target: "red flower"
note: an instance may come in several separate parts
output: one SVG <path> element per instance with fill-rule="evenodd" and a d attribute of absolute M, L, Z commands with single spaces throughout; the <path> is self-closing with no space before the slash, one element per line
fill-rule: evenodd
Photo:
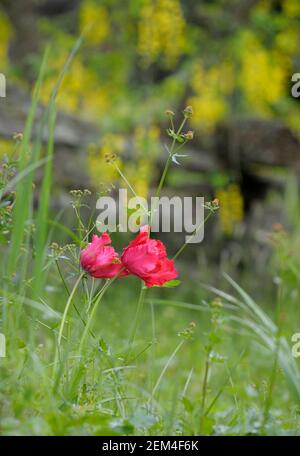
<path fill-rule="evenodd" d="M 121 257 L 121 260 L 123 264 L 130 273 L 135 275 L 144 280 L 147 287 L 151 287 L 155 285 L 161 286 L 166 282 L 177 277 L 178 274 L 174 266 L 174 261 L 167 258 L 166 250 L 164 245 L 161 241 L 149 238 L 149 227 L 146 225 L 140 229 L 140 232 L 134 240 L 125 248 Z"/>
<path fill-rule="evenodd" d="M 112 278 L 118 274 L 123 267 L 118 256 L 113 247 L 105 245 L 111 243 L 110 236 L 105 232 L 99 237 L 93 234 L 92 242 L 88 244 L 86 248 L 81 252 L 80 261 L 82 268 L 86 270 L 90 275 L 96 278 Z M 127 275 L 123 271 L 120 275 Z"/>

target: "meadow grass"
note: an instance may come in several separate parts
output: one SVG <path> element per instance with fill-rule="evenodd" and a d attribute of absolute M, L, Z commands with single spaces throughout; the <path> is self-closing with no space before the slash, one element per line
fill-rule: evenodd
<path fill-rule="evenodd" d="M 89 277 L 79 269 L 79 252 L 89 238 L 90 228 L 84 226 L 80 218 L 80 202 L 84 195 L 79 192 L 74 203 L 80 228 L 71 230 L 52 219 L 49 210 L 56 115 L 55 101 L 57 85 L 41 120 L 36 135 L 32 134 L 47 57 L 46 52 L 32 99 L 32 103 L 20 148 L 12 230 L 8 245 L 2 248 L 1 314 L 3 332 L 7 341 L 7 357 L 0 359 L 0 376 L 1 435 L 247 435 L 299 434 L 300 374 L 297 360 L 292 357 L 290 337 L 297 330 L 293 316 L 297 309 L 295 292 L 299 287 L 300 268 L 293 260 L 286 261 L 289 246 L 283 247 L 279 238 L 277 245 L 279 285 L 276 302 L 255 302 L 244 289 L 228 276 L 221 278 L 217 287 L 204 282 L 212 276 L 199 270 L 196 278 L 190 277 L 188 268 L 182 268 L 182 284 L 177 288 L 154 288 L 141 298 L 137 307 L 140 284 L 137 278 L 132 277 L 101 281 Z M 33 184 L 35 169 L 43 167 L 43 179 L 38 198 L 38 209 L 34 210 Z M 71 245 L 50 247 L 61 227 Z M 48 140 L 46 156 L 42 159 L 42 138 L 46 128 Z M 158 189 L 160 193 L 167 171 L 164 171 Z M 68 63 L 62 71 L 59 82 L 67 70 Z M 48 229 L 54 225 L 58 230 Z"/>

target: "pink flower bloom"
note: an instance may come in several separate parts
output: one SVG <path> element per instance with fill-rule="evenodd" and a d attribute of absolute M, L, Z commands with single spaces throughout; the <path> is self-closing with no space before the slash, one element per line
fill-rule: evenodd
<path fill-rule="evenodd" d="M 178 274 L 174 266 L 174 261 L 167 258 L 166 250 L 164 245 L 161 241 L 149 238 L 149 227 L 146 225 L 140 229 L 140 232 L 134 240 L 125 248 L 121 257 L 121 261 L 128 271 L 144 280 L 147 287 L 151 287 L 155 285 L 161 286 L 166 282 L 177 277 Z"/>
<path fill-rule="evenodd" d="M 88 244 L 86 248 L 81 251 L 80 262 L 83 269 L 84 269 L 92 276 L 96 278 L 112 278 L 118 274 L 123 267 L 118 256 L 113 247 L 105 245 L 111 243 L 110 236 L 105 232 L 99 237 L 93 234 L 92 242 Z M 126 275 L 125 271 L 119 275 Z"/>

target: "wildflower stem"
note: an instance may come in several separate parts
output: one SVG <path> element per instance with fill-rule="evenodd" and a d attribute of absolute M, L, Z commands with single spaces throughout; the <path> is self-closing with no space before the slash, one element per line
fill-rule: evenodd
<path fill-rule="evenodd" d="M 55 352 L 55 356 L 53 366 L 54 370 L 53 371 L 54 375 L 56 374 L 57 370 L 57 365 L 59 353 L 60 346 L 63 335 L 63 332 L 65 324 L 68 311 L 72 301 L 75 293 L 79 285 L 84 274 L 84 272 L 82 272 L 75 283 L 73 288 L 69 295 L 65 309 L 62 318 L 58 335 L 58 338 Z"/>
<path fill-rule="evenodd" d="M 192 234 L 188 239 L 178 250 L 175 254 L 172 259 L 174 260 L 180 255 L 190 242 L 191 240 L 197 233 L 205 224 L 208 220 L 212 214 L 214 212 L 209 212 L 209 214 L 205 217 L 204 221 L 199 224 L 197 228 L 194 230 Z"/>
<path fill-rule="evenodd" d="M 211 351 L 210 349 L 207 353 L 206 358 L 204 375 L 202 389 L 201 411 L 201 416 L 200 431 L 202 430 L 204 422 L 205 414 L 204 408 L 205 408 L 206 399 L 207 391 L 208 379 L 210 363 L 210 355 Z"/>
<path fill-rule="evenodd" d="M 127 358 L 129 358 L 135 338 L 137 330 L 141 315 L 145 296 L 147 290 L 144 285 L 143 283 L 142 283 L 138 302 L 136 312 L 132 329 L 131 334 L 129 340 L 127 355 Z"/>
<path fill-rule="evenodd" d="M 74 295 L 76 290 L 77 289 L 82 278 L 84 274 L 84 272 L 82 272 L 79 276 L 69 296 L 63 315 L 61 322 L 61 323 L 58 336 L 58 346 L 60 345 L 64 328 L 68 311 Z"/>
<path fill-rule="evenodd" d="M 113 163 L 114 166 L 117 171 L 121 177 L 125 182 L 133 194 L 133 195 L 137 197 L 137 195 L 134 189 L 126 177 L 120 169 L 118 165 L 115 163 Z"/>
<path fill-rule="evenodd" d="M 116 276 L 111 279 L 108 279 L 100 291 L 98 295 L 86 324 L 79 346 L 79 352 L 81 353 L 84 344 L 86 339 L 87 333 L 89 332 L 90 326 L 94 317 L 99 304 L 102 298 L 106 291 L 119 276 L 122 271 L 122 269 Z"/>
<path fill-rule="evenodd" d="M 165 182 L 165 180 L 172 158 L 174 154 L 175 153 L 174 148 L 176 144 L 176 138 L 174 138 L 170 149 L 168 158 L 167 160 L 162 174 L 155 194 L 156 198 L 159 198 L 161 194 L 162 189 Z M 187 118 L 185 116 L 176 134 L 179 135 L 181 132 L 186 122 Z M 154 207 L 151 211 L 150 218 L 150 227 L 152 224 L 153 212 L 157 209 L 155 208 Z"/>
<path fill-rule="evenodd" d="M 65 288 L 68 295 L 69 296 L 70 296 L 70 292 L 67 285 L 63 275 L 60 267 L 59 264 L 58 260 L 56 259 L 55 261 L 59 275 Z"/>
<path fill-rule="evenodd" d="M 65 288 L 68 295 L 69 296 L 70 296 L 70 292 L 67 285 L 61 270 L 58 260 L 55 260 L 56 265 L 59 273 L 59 275 L 63 283 Z M 77 307 L 75 303 L 73 301 L 73 306 L 77 314 L 84 326 L 86 326 L 86 322 L 82 316 L 81 316 L 80 312 Z M 90 330 L 90 334 L 95 338 L 95 336 Z"/>
<path fill-rule="evenodd" d="M 282 331 L 282 324 L 280 320 L 281 302 L 282 288 L 281 284 L 278 289 L 277 301 L 276 310 L 276 318 L 277 328 L 276 341 L 274 353 L 274 357 L 273 366 L 271 372 L 269 388 L 265 404 L 263 416 L 262 429 L 262 433 L 264 434 L 267 423 L 269 418 L 269 414 L 272 403 L 272 399 L 275 385 L 276 381 L 278 365 L 279 359 L 281 335 Z"/>
<path fill-rule="evenodd" d="M 153 399 L 165 373 L 178 352 L 181 348 L 185 342 L 185 340 L 181 340 L 179 344 L 178 344 L 166 363 L 159 376 L 152 391 L 151 396 L 148 401 L 149 406 L 151 404 Z"/>
<path fill-rule="evenodd" d="M 171 148 L 170 151 L 169 156 L 165 165 L 165 167 L 161 176 L 159 184 L 157 188 L 156 195 L 156 197 L 160 197 L 161 191 L 163 187 L 165 180 L 174 152 L 174 148 L 176 143 L 176 139 L 174 138 L 172 142 Z M 177 135 L 179 135 L 181 132 L 186 122 L 186 118 L 185 116 L 176 134 Z"/>
<path fill-rule="evenodd" d="M 114 162 L 113 164 L 115 168 L 120 176 L 125 182 L 128 187 L 136 198 L 138 198 L 138 196 L 136 192 L 124 174 L 120 169 L 118 165 Z M 146 215 L 147 213 L 148 215 L 148 210 L 141 204 L 142 207 Z"/>

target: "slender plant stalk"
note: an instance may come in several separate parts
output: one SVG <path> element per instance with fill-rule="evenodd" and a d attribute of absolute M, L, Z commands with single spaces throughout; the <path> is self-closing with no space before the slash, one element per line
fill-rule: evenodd
<path fill-rule="evenodd" d="M 281 303 L 281 299 L 282 287 L 279 285 L 278 292 L 276 311 L 276 321 L 278 330 L 276 337 L 276 346 L 274 355 L 274 359 L 273 366 L 271 372 L 270 381 L 267 398 L 266 398 L 263 416 L 262 429 L 262 433 L 265 433 L 265 430 L 269 417 L 270 410 L 272 403 L 273 394 L 277 376 L 278 365 L 279 361 L 280 343 L 280 339 L 282 331 L 282 324 L 280 318 Z"/>
<path fill-rule="evenodd" d="M 148 401 L 149 406 L 151 404 L 159 386 L 169 366 L 173 360 L 177 353 L 181 348 L 185 342 L 185 340 L 181 340 L 169 358 L 161 372 L 156 382 L 152 391 L 151 396 Z"/>
<path fill-rule="evenodd" d="M 141 316 L 143 307 L 143 305 L 147 289 L 142 282 L 141 286 L 139 298 L 136 310 L 136 312 L 132 329 L 131 334 L 129 339 L 127 355 L 127 360 L 130 356 L 132 348 L 136 335 L 137 330 Z"/>
<path fill-rule="evenodd" d="M 60 345 L 65 324 L 68 311 L 73 299 L 75 293 L 80 283 L 82 278 L 85 273 L 83 271 L 79 276 L 69 296 L 63 315 L 61 322 L 59 331 L 58 336 L 58 346 Z"/>
<path fill-rule="evenodd" d="M 173 139 L 167 160 L 163 171 L 160 180 L 155 194 L 156 198 L 159 198 L 161 194 L 162 189 L 165 182 L 166 176 L 170 166 L 172 159 L 172 158 L 176 152 L 175 148 L 176 144 L 176 140 L 174 137 Z M 175 133 L 178 135 L 180 134 L 187 120 L 187 119 L 185 116 L 177 132 Z M 156 207 L 152 208 L 151 207 L 150 222 L 150 226 L 152 225 L 153 217 L 153 213 L 155 212 L 156 208 Z M 173 126 L 173 120 L 172 122 L 172 128 Z"/>
<path fill-rule="evenodd" d="M 116 276 L 111 279 L 110 280 L 109 278 L 100 291 L 95 302 L 88 319 L 79 345 L 79 353 L 81 353 L 91 324 L 93 320 L 96 313 L 96 311 L 101 300 L 107 290 L 114 282 L 119 276 L 121 274 L 122 270 L 116 275 Z"/>
<path fill-rule="evenodd" d="M 201 410 L 201 412 L 200 431 L 202 431 L 204 423 L 205 411 L 206 397 L 207 393 L 208 379 L 210 363 L 209 359 L 211 351 L 209 350 L 207 353 L 205 365 L 204 378 L 203 377 L 202 391 Z"/>
<path fill-rule="evenodd" d="M 192 234 L 188 239 L 178 250 L 175 254 L 172 259 L 175 260 L 184 250 L 190 242 L 192 239 L 197 233 L 205 224 L 208 220 L 212 214 L 214 212 L 209 212 L 209 213 L 201 224 L 196 228 Z"/>
<path fill-rule="evenodd" d="M 167 173 L 173 156 L 176 151 L 175 152 L 176 139 L 174 138 L 170 149 L 168 158 L 167 160 L 162 174 L 157 188 L 155 196 L 159 198 L 164 184 Z M 187 119 L 185 116 L 177 132 L 176 131 L 176 135 L 180 134 L 187 120 Z"/>
<path fill-rule="evenodd" d="M 124 181 L 128 187 L 131 191 L 133 195 L 137 197 L 138 196 L 132 185 L 130 183 L 124 174 L 120 169 L 118 165 L 114 162 L 113 161 L 113 165 L 120 176 Z"/>
<path fill-rule="evenodd" d="M 55 104 L 53 100 L 49 107 L 48 132 L 49 139 L 48 140 L 47 157 L 48 159 L 45 165 L 44 172 L 44 176 L 40 193 L 39 204 L 36 222 L 36 232 L 35 241 L 36 253 L 33 271 L 33 288 L 32 295 L 33 299 L 37 299 L 39 296 L 43 288 L 44 277 L 43 270 L 43 265 L 45 257 L 45 252 L 47 232 L 47 228 L 48 212 L 50 196 L 52 176 L 52 162 L 54 146 L 54 140 L 56 116 Z"/>
<path fill-rule="evenodd" d="M 11 247 L 8 259 L 7 272 L 10 277 L 17 269 L 17 264 L 20 251 L 26 230 L 25 227 L 28 215 L 30 211 L 32 190 L 33 170 L 25 178 L 25 179 L 18 182 L 16 189 L 16 200 L 13 212 L 13 228 L 11 238 Z M 32 101 L 24 132 L 20 153 L 19 167 L 19 171 L 23 172 L 34 158 L 34 151 L 29 155 L 32 130 L 35 117 L 38 106 L 39 97 L 46 68 L 46 64 L 49 54 L 49 48 L 47 48 L 41 65 L 38 79 L 33 92 Z"/>
<path fill-rule="evenodd" d="M 64 328 L 66 321 L 68 311 L 76 291 L 79 285 L 84 274 L 84 272 L 82 272 L 75 283 L 67 301 L 65 309 L 62 317 L 60 326 L 58 334 L 58 338 L 56 346 L 55 355 L 53 366 L 53 374 L 55 375 L 57 372 L 57 366 L 60 347 L 61 342 L 63 335 Z"/>
<path fill-rule="evenodd" d="M 62 273 L 58 260 L 55 261 L 58 271 L 58 272 L 66 291 L 68 295 L 69 296 L 70 296 L 70 292 L 68 288 L 67 284 Z M 78 316 L 83 324 L 83 326 L 86 326 L 86 322 L 84 318 L 83 318 L 74 301 L 72 301 L 73 305 L 74 308 Z M 95 336 L 91 330 L 89 331 L 91 335 L 91 336 L 95 338 Z"/>
<path fill-rule="evenodd" d="M 217 393 L 206 409 L 203 415 L 203 419 L 209 414 L 212 409 L 224 390 L 224 389 L 230 380 L 232 375 L 240 364 L 244 356 L 245 352 L 245 350 L 243 350 L 238 360 L 235 364 L 231 370 L 229 370 L 229 374 Z"/>
<path fill-rule="evenodd" d="M 120 169 L 118 165 L 114 162 L 113 165 L 120 176 L 124 181 L 132 193 L 137 199 L 138 197 L 138 196 L 132 185 L 130 183 L 124 174 Z M 146 207 L 142 204 L 141 205 L 145 214 L 148 216 L 148 211 Z"/>
<path fill-rule="evenodd" d="M 127 360 L 130 355 L 135 338 L 138 325 L 141 317 L 144 300 L 147 288 L 142 284 L 139 298 L 133 327 L 131 335 L 129 339 L 129 346 L 127 354 Z M 161 193 L 170 164 L 173 156 L 176 151 L 175 147 L 176 143 L 175 137 L 172 142 L 171 148 L 169 152 L 169 155 L 167 160 L 162 174 L 156 191 L 156 197 L 159 198 Z M 181 132 L 188 118 L 185 116 L 176 134 L 179 135 Z M 115 164 L 119 173 L 123 178 L 131 190 L 135 193 L 126 178 Z M 155 208 L 151 210 L 150 219 L 150 226 L 152 223 L 153 212 L 157 209 Z"/>

